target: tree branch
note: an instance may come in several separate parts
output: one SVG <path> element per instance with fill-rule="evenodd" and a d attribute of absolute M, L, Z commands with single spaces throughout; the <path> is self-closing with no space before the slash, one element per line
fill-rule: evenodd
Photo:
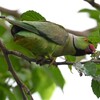
<path fill-rule="evenodd" d="M 32 58 L 30 58 L 21 53 L 17 51 L 12 51 L 8 50 L 8 54 L 11 54 L 19 57 L 23 59 L 24 59 L 30 63 L 32 62 L 36 62 L 36 60 Z"/>
<path fill-rule="evenodd" d="M 30 63 L 32 62 L 36 62 L 37 60 L 33 58 L 28 57 L 21 53 L 17 51 L 9 51 L 8 49 L 8 54 L 11 54 L 21 58 L 24 59 Z M 53 62 L 53 65 L 72 65 L 76 63 L 77 62 L 73 62 L 65 61 L 63 62 Z M 89 62 L 99 63 L 100 65 L 100 60 L 94 59 L 96 60 L 92 60 L 81 62 L 79 63 L 84 64 L 86 63 Z M 44 63 L 43 61 L 43 64 L 51 64 L 52 60 L 51 62 L 51 59 L 47 59 L 47 61 L 46 59 Z"/>
<path fill-rule="evenodd" d="M 31 100 L 33 100 L 33 99 L 29 90 L 22 82 L 17 75 L 14 69 L 13 68 L 13 67 L 9 58 L 8 55 L 9 54 L 8 51 L 1 41 L 0 39 L 0 47 L 4 55 L 6 61 L 8 65 L 8 70 L 10 71 L 18 85 L 20 89 L 23 96 L 23 100 L 27 100 L 27 98 L 25 94 L 25 92 L 30 96 Z"/>
<path fill-rule="evenodd" d="M 15 17 L 16 18 L 20 18 L 20 13 L 16 10 L 11 10 L 1 7 L 0 8 L 0 12 L 5 13 L 9 15 L 11 15 Z"/>
<path fill-rule="evenodd" d="M 96 27 L 92 28 L 86 30 L 81 32 L 82 31 L 76 31 L 68 29 L 65 30 L 72 34 L 77 36 L 81 36 L 88 37 L 91 33 L 93 31 L 97 29 L 97 25 Z"/>
<path fill-rule="evenodd" d="M 83 0 L 87 2 L 92 6 L 98 10 L 100 10 L 100 4 L 96 3 L 95 0 Z"/>

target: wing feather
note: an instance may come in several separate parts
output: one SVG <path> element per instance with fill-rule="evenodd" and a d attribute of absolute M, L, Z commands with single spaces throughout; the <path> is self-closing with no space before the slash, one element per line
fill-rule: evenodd
<path fill-rule="evenodd" d="M 30 32 L 34 32 L 33 33 L 43 37 L 52 41 L 58 44 L 63 45 L 66 43 L 66 39 L 68 39 L 69 35 L 65 28 L 57 24 L 51 22 L 45 21 L 46 22 L 42 21 L 44 22 L 40 21 L 19 21 L 11 20 L 7 18 L 5 18 L 7 21 L 14 25 L 13 29 L 15 29 L 16 27 L 16 29 L 20 28 L 24 30 L 26 30 Z M 12 33 L 13 35 L 13 30 Z"/>

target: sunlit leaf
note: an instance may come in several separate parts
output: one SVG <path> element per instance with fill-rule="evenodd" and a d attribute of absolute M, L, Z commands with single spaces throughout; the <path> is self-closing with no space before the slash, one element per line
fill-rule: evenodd
<path fill-rule="evenodd" d="M 46 19 L 40 14 L 35 11 L 31 10 L 27 11 L 21 15 L 21 20 L 32 21 L 46 21 Z"/>
<path fill-rule="evenodd" d="M 55 66 L 48 66 L 50 67 L 45 69 L 48 73 L 51 78 L 56 84 L 58 86 L 62 89 L 63 89 L 65 82 L 65 81 L 62 75 L 60 70 L 58 70 L 60 69 L 55 67 Z"/>
<path fill-rule="evenodd" d="M 45 67 L 41 68 L 43 67 L 35 66 L 37 67 L 33 66 L 34 67 L 32 71 L 33 76 L 32 74 L 32 80 L 34 84 L 33 87 L 32 91 L 34 92 L 37 91 L 39 92 L 43 100 L 49 100 L 56 86 L 54 82 L 53 81 L 51 75 L 50 77 L 48 73 L 45 69 Z"/>
<path fill-rule="evenodd" d="M 95 46 L 96 48 L 97 46 L 97 45 L 100 41 L 100 32 L 98 28 L 97 30 L 96 30 L 92 32 L 91 33 L 88 38 Z"/>

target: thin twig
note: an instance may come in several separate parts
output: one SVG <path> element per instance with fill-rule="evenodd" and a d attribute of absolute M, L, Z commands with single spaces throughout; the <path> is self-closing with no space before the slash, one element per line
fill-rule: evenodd
<path fill-rule="evenodd" d="M 71 62 L 65 61 L 63 62 L 56 62 L 57 65 L 72 65 L 76 63 L 77 62 Z M 87 61 L 83 61 L 79 63 L 84 64 L 89 62 L 92 62 L 100 64 L 100 60 L 89 60 Z"/>
<path fill-rule="evenodd" d="M 99 10 L 100 10 L 100 4 L 96 3 L 95 0 L 83 0 L 89 3 L 90 5 Z"/>
<path fill-rule="evenodd" d="M 13 76 L 19 87 L 23 96 L 23 100 L 27 100 L 27 98 L 24 92 L 27 92 L 28 95 L 30 95 L 31 100 L 33 100 L 33 99 L 29 90 L 22 82 L 17 75 L 14 69 L 8 56 L 8 51 L 5 47 L 1 41 L 0 39 L 0 47 L 4 55 L 6 61 L 8 65 L 8 69 L 11 73 Z"/>

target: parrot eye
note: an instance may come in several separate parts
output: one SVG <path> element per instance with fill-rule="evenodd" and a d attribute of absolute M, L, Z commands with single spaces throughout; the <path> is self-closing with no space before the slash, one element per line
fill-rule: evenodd
<path fill-rule="evenodd" d="M 84 38 L 84 42 L 85 41 L 92 44 L 93 43 L 89 40 L 87 39 L 89 38 Z"/>
<path fill-rule="evenodd" d="M 86 38 L 84 38 L 84 41 L 88 42 L 89 40 Z"/>

